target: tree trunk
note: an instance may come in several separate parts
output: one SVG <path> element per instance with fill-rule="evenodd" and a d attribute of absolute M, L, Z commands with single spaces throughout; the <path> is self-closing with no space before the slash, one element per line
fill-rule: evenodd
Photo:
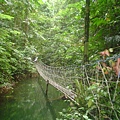
<path fill-rule="evenodd" d="M 84 47 L 84 63 L 88 62 L 89 61 L 88 54 L 88 49 L 89 35 L 89 23 L 90 19 L 89 21 L 90 11 L 90 0 L 86 0 L 85 14 L 85 34 Z"/>

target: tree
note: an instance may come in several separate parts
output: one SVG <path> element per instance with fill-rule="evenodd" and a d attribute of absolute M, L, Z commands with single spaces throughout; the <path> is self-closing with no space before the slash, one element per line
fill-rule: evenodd
<path fill-rule="evenodd" d="M 86 0 L 85 14 L 85 34 L 84 47 L 84 62 L 88 62 L 88 58 L 89 60 L 88 55 L 88 49 L 89 35 L 89 23 L 90 9 L 90 0 Z"/>
<path fill-rule="evenodd" d="M 27 0 L 23 1 L 13 1 L 15 0 L 7 1 L 3 0 L 0 4 L 1 11 L 0 16 L 0 27 L 1 25 L 0 32 L 0 36 L 1 34 L 0 41 L 0 56 L 1 54 L 0 63 L 0 83 L 9 82 L 14 79 L 14 77 L 18 76 L 21 74 L 32 71 L 32 64 L 30 60 L 31 56 L 33 56 L 35 53 L 35 47 L 32 45 L 30 43 L 31 32 L 29 29 L 31 26 L 32 22 L 30 17 L 30 13 L 35 11 L 37 7 L 34 7 L 38 5 L 38 3 L 36 2 L 30 1 L 28 2 Z"/>

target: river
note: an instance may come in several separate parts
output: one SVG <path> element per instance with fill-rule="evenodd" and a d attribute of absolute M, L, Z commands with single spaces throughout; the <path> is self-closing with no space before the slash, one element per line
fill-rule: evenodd
<path fill-rule="evenodd" d="M 45 96 L 46 85 L 45 81 L 39 78 L 30 79 L 32 78 L 28 79 L 27 79 L 20 81 L 14 89 L 14 91 L 2 97 L 0 101 L 0 120 L 56 120 L 57 117 L 60 117 L 59 114 L 62 110 L 63 109 L 68 107 L 68 102 L 67 104 L 64 100 L 60 99 L 60 97 L 62 94 L 53 87 L 49 85 L 48 88 L 48 97 Z"/>

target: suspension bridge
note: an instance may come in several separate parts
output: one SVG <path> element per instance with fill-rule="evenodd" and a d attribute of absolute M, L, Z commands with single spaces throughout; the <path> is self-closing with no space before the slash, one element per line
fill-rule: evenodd
<path fill-rule="evenodd" d="M 41 77 L 46 81 L 47 85 L 50 84 L 60 91 L 67 97 L 71 100 L 76 104 L 78 105 L 81 110 L 85 110 L 86 111 L 86 115 L 89 114 L 93 119 L 98 120 L 104 119 L 108 118 L 110 120 L 115 117 L 115 120 L 119 120 L 120 116 L 120 111 L 119 107 L 120 103 L 120 96 L 117 94 L 120 94 L 120 53 L 116 54 L 111 57 L 107 57 L 106 59 L 97 60 L 91 63 L 83 65 L 76 66 L 76 65 L 67 66 L 57 67 L 50 66 L 45 64 L 41 61 L 35 60 L 34 63 L 37 70 Z M 47 88 L 46 91 L 48 90 Z"/>
<path fill-rule="evenodd" d="M 69 98 L 73 101 L 75 101 L 76 96 L 77 98 L 76 87 L 76 83 L 79 83 L 77 82 L 82 81 L 85 86 L 86 84 L 90 86 L 92 80 L 92 82 L 94 82 L 98 83 L 105 82 L 105 76 L 104 71 L 101 71 L 98 69 L 97 68 L 96 66 L 99 66 L 100 69 L 101 66 L 101 70 L 102 70 L 101 62 L 105 62 L 111 60 L 115 60 L 120 57 L 120 54 L 109 58 L 103 61 L 104 60 L 100 60 L 90 64 L 78 66 L 73 66 L 55 67 L 49 66 L 40 61 L 41 62 L 35 62 L 35 65 L 38 72 L 43 78 L 46 82 L 50 84 L 63 93 Z M 113 78 L 111 77 L 109 80 L 110 80 Z M 106 70 L 107 72 L 107 67 Z"/>
<path fill-rule="evenodd" d="M 73 74 L 73 70 L 69 68 L 65 67 L 67 68 L 61 67 L 53 67 L 45 65 L 43 62 L 36 62 L 35 65 L 37 69 L 38 73 L 39 71 L 40 76 L 42 76 L 45 81 L 53 86 L 63 93 L 69 98 L 73 101 L 75 100 L 75 96 L 76 98 L 77 96 L 73 90 L 72 86 L 70 85 L 73 85 L 74 81 L 73 83 L 72 77 L 69 77 Z"/>

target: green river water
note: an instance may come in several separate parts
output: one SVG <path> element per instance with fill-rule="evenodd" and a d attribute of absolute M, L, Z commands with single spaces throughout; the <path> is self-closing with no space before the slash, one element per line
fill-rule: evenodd
<path fill-rule="evenodd" d="M 53 87 L 49 85 L 48 90 L 48 100 L 45 95 L 46 85 L 45 81 L 44 81 L 39 78 L 35 78 L 37 79 L 29 79 L 20 81 L 14 89 L 14 93 L 13 91 L 12 93 L 2 97 L 0 101 L 0 120 L 56 120 L 57 117 L 60 118 L 59 114 L 62 110 L 63 109 L 68 107 L 68 104 L 61 99 L 59 99 L 62 94 L 54 88 Z"/>

